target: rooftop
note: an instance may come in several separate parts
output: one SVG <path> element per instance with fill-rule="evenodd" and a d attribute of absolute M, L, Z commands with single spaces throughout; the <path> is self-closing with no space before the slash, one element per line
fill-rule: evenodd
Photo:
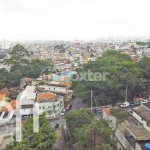
<path fill-rule="evenodd" d="M 10 112 L 10 107 L 12 107 L 12 109 L 16 109 L 16 100 L 12 100 L 6 104 L 7 105 L 3 107 L 2 112 L 7 112 L 9 110 Z M 18 100 L 18 102 L 19 102 L 19 101 Z"/>
<path fill-rule="evenodd" d="M 27 86 L 24 91 L 23 90 L 21 97 L 20 95 L 20 100 L 23 99 L 30 99 L 35 100 L 36 96 L 35 89 L 37 88 L 34 86 Z"/>
<path fill-rule="evenodd" d="M 110 108 L 103 108 L 103 112 L 104 111 L 108 114 L 110 114 Z"/>
<path fill-rule="evenodd" d="M 150 102 L 148 103 L 142 104 L 149 109 L 150 109 Z"/>
<path fill-rule="evenodd" d="M 146 108 L 143 106 L 134 108 L 131 109 L 135 112 L 146 121 L 149 123 L 150 123 L 150 110 Z"/>
<path fill-rule="evenodd" d="M 43 98 L 45 97 L 41 98 L 41 100 L 36 100 L 40 103 L 52 102 L 60 100 L 62 97 L 61 95 L 55 95 L 53 96 L 52 96 L 48 98 L 49 97 L 45 98 Z"/>
<path fill-rule="evenodd" d="M 44 93 L 42 93 L 38 94 L 37 99 L 37 101 L 48 100 L 54 97 L 55 96 L 57 96 L 55 94 L 48 92 Z"/>
<path fill-rule="evenodd" d="M 0 94 L 4 94 L 8 95 L 9 93 L 8 89 L 6 88 L 4 88 L 0 90 Z"/>
<path fill-rule="evenodd" d="M 126 127 L 127 131 L 129 131 L 136 139 L 137 140 L 141 141 L 144 140 L 142 141 L 150 140 L 150 133 L 145 129 L 141 126 L 135 126 L 127 125 Z"/>

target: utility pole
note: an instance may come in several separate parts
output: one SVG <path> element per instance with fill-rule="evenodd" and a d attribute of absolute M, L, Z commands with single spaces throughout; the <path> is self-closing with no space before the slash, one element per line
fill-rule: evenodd
<path fill-rule="evenodd" d="M 127 84 L 126 86 L 126 93 L 125 98 L 125 102 L 127 102 Z"/>
<path fill-rule="evenodd" d="M 92 99 L 92 88 L 91 91 L 91 112 L 92 110 L 92 104 L 93 106 Z"/>

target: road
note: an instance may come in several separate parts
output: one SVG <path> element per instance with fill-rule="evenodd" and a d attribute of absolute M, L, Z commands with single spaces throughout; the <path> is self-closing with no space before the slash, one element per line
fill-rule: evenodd
<path fill-rule="evenodd" d="M 72 103 L 72 107 L 71 110 L 77 110 L 81 108 L 82 104 L 82 99 L 77 97 L 76 97 L 72 99 L 70 103 L 71 105 Z"/>

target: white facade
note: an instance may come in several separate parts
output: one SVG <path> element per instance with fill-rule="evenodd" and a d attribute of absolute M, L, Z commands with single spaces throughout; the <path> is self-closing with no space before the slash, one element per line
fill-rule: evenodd
<path fill-rule="evenodd" d="M 150 132 L 150 125 L 148 126 L 146 121 L 141 118 L 138 114 L 133 111 L 132 116 L 138 120 L 143 126 L 146 130 Z"/>
<path fill-rule="evenodd" d="M 39 86 L 39 88 L 43 88 L 45 91 L 49 91 L 55 93 L 64 94 L 68 94 L 68 88 L 66 87 L 52 86 L 45 85 L 43 86 Z"/>
<path fill-rule="evenodd" d="M 37 101 L 39 109 L 38 110 L 41 115 L 43 112 L 46 112 L 46 117 L 49 118 L 54 117 L 54 118 L 60 115 L 61 112 L 64 108 L 64 97 L 62 96 L 54 96 L 56 97 L 49 99 L 51 100 L 41 101 Z"/>

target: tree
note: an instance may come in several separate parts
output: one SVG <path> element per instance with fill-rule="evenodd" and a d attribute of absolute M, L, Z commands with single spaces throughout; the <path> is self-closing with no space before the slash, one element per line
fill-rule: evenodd
<path fill-rule="evenodd" d="M 8 60 L 11 60 L 13 64 L 18 64 L 16 63 L 23 64 L 27 64 L 30 62 L 26 59 L 25 58 L 25 57 L 29 57 L 29 52 L 21 45 L 17 44 L 17 45 L 12 48 L 14 49 L 10 52 L 11 58 Z"/>
<path fill-rule="evenodd" d="M 44 150 L 49 150 L 49 149 L 53 150 L 54 148 L 54 144 L 56 140 L 56 133 L 54 129 L 50 126 L 48 121 L 45 116 L 45 112 L 44 114 L 39 116 L 39 132 L 37 133 L 33 133 L 33 117 L 28 117 L 26 121 L 24 122 L 23 127 L 23 140 L 20 142 L 16 142 L 15 139 L 15 135 L 14 137 L 14 141 L 12 145 L 7 146 L 7 150 L 39 150 L 37 149 Z"/>
<path fill-rule="evenodd" d="M 80 74 L 85 74 L 86 78 L 88 76 L 87 74 L 89 70 L 90 70 L 93 74 L 97 72 L 102 74 L 102 76 L 101 80 L 97 81 L 98 80 L 92 81 L 84 81 L 86 80 L 73 81 L 73 86 L 75 86 L 74 90 L 73 90 L 76 95 L 82 98 L 84 98 L 88 99 L 87 104 L 89 105 L 91 100 L 90 99 L 90 92 L 88 92 L 92 89 L 94 91 L 99 91 L 93 93 L 96 100 L 99 105 L 110 104 L 116 104 L 118 100 L 119 102 L 120 100 L 124 101 L 125 99 L 125 95 L 127 95 L 127 99 L 132 99 L 133 95 L 134 95 L 133 90 L 136 91 L 138 85 L 147 81 L 148 81 L 148 78 L 145 79 L 144 75 L 146 72 L 147 78 L 149 75 L 148 71 L 144 70 L 145 69 L 142 65 L 147 64 L 147 70 L 150 70 L 148 65 L 149 63 L 150 62 L 146 63 L 145 61 L 141 63 L 138 63 L 132 62 L 130 55 L 124 54 L 120 53 L 122 52 L 110 50 L 106 52 L 105 52 L 102 58 L 99 59 L 93 62 L 89 62 L 83 66 L 83 69 L 77 69 L 76 71 Z M 128 95 L 125 93 L 127 87 L 128 93 Z M 109 73 L 106 75 L 105 77 L 105 73 Z"/>
<path fill-rule="evenodd" d="M 38 81 L 38 85 L 45 85 L 46 83 L 46 81 L 44 80 L 40 80 L 42 81 Z"/>
<path fill-rule="evenodd" d="M 0 59 L 2 59 L 6 57 L 8 55 L 4 54 L 0 54 Z"/>
<path fill-rule="evenodd" d="M 84 125 L 80 128 L 76 128 L 74 134 L 75 140 L 76 138 L 76 144 L 75 142 L 74 147 L 78 150 L 84 150 L 82 149 L 91 150 L 103 150 L 107 149 L 108 150 L 112 150 L 117 149 L 117 144 L 115 140 L 111 138 L 111 136 L 113 133 L 111 128 L 109 128 L 107 122 L 103 120 L 99 121 L 97 120 L 93 120 L 90 124 L 86 125 Z"/>
<path fill-rule="evenodd" d="M 113 115 L 114 116 L 118 119 L 119 123 L 124 122 L 126 119 L 127 121 L 127 112 L 121 108 L 111 108 L 110 112 L 112 116 Z"/>
<path fill-rule="evenodd" d="M 94 118 L 94 114 L 90 111 L 86 109 L 81 109 L 83 110 L 78 111 L 80 110 L 73 110 L 68 112 L 65 117 L 67 126 L 70 132 L 68 133 L 70 133 L 70 137 L 71 137 L 73 141 L 75 140 L 73 136 L 73 134 L 75 130 L 75 128 L 79 128 L 83 126 L 81 125 L 89 124 L 90 124 L 90 123 L 93 119 Z"/>

